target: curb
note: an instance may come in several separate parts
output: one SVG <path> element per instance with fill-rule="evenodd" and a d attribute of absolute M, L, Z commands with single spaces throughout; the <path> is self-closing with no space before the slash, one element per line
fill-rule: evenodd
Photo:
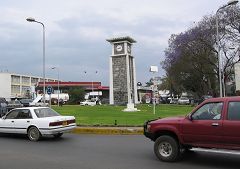
<path fill-rule="evenodd" d="M 106 128 L 98 127 L 76 127 L 72 132 L 72 133 L 77 134 L 91 134 L 108 135 L 143 135 L 143 129 L 141 128 L 110 128 L 104 127 Z"/>

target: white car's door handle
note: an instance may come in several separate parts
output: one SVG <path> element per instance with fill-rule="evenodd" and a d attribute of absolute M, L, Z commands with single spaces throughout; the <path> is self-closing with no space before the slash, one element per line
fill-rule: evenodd
<path fill-rule="evenodd" d="M 212 123 L 212 126 L 219 126 L 219 123 Z"/>
<path fill-rule="evenodd" d="M 27 121 L 28 124 L 30 121 Z"/>
<path fill-rule="evenodd" d="M 10 121 L 13 123 L 14 123 L 14 121 Z"/>

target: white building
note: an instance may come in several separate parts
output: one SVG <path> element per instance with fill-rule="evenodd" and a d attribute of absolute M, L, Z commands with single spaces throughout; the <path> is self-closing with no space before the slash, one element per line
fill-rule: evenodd
<path fill-rule="evenodd" d="M 4 73 L 0 72 L 0 97 L 3 97 L 7 99 L 19 97 L 25 97 L 28 91 L 29 93 L 36 92 L 32 90 L 35 89 L 35 85 L 39 82 L 43 81 L 43 78 L 34 76 L 24 75 L 17 74 L 5 72 Z M 57 81 L 56 79 L 52 79 L 46 78 L 46 81 L 51 82 Z"/>

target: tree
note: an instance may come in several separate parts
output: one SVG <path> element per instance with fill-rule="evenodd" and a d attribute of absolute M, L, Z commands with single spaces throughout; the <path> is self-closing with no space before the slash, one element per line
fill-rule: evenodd
<path fill-rule="evenodd" d="M 71 87 L 68 92 L 69 96 L 69 103 L 74 104 L 79 103 L 79 102 L 84 100 L 85 92 L 85 90 L 83 88 L 79 87 Z"/>
<path fill-rule="evenodd" d="M 222 73 L 223 77 L 222 76 L 224 88 L 227 80 L 232 78 L 232 76 L 234 73 L 234 65 L 240 61 L 239 56 L 239 52 L 240 32 L 240 27 L 239 23 L 240 19 L 240 10 L 238 6 L 228 8 L 220 13 L 219 17 L 219 21 L 220 37 L 220 50 L 221 48 L 220 54 L 223 55 L 222 69 Z"/>
<path fill-rule="evenodd" d="M 204 93 L 210 91 L 204 91 L 206 85 L 212 84 L 206 81 L 211 80 L 215 73 L 214 70 L 216 57 L 213 48 L 209 48 L 205 47 L 212 44 L 206 44 L 206 42 L 211 43 L 213 42 L 205 40 L 210 37 L 205 35 L 204 30 L 201 25 L 178 35 L 172 35 L 169 41 L 169 48 L 167 48 L 165 52 L 166 58 L 162 65 L 165 70 L 166 70 L 168 79 L 169 85 L 174 93 L 175 94 L 183 92 L 189 92 L 194 94 L 200 96 Z"/>
<path fill-rule="evenodd" d="M 148 82 L 145 83 L 147 88 L 148 87 L 149 87 L 153 85 L 153 78 L 151 78 Z"/>
<path fill-rule="evenodd" d="M 174 92 L 180 93 L 184 91 L 190 92 L 197 96 L 208 94 L 217 95 L 219 90 L 218 82 L 219 78 L 217 41 L 216 34 L 216 15 L 210 15 L 205 17 L 193 27 L 177 35 L 172 35 L 169 40 L 169 45 L 165 52 L 166 57 L 162 65 L 166 72 L 166 83 L 170 83 L 166 86 Z M 239 62 L 239 48 L 238 46 L 240 38 L 239 33 L 239 25 L 236 21 L 236 19 L 240 18 L 240 11 L 238 7 L 226 8 L 226 10 L 218 13 L 219 23 L 219 28 L 220 46 L 223 63 L 223 74 L 227 77 L 233 73 L 233 67 L 236 62 Z M 229 50 L 229 46 L 234 49 Z"/>

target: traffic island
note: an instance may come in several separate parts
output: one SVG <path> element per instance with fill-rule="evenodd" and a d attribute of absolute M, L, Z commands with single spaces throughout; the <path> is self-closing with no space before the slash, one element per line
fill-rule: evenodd
<path fill-rule="evenodd" d="M 76 127 L 72 132 L 72 133 L 79 134 L 91 134 L 108 135 L 143 135 L 143 128 L 141 127 Z"/>

